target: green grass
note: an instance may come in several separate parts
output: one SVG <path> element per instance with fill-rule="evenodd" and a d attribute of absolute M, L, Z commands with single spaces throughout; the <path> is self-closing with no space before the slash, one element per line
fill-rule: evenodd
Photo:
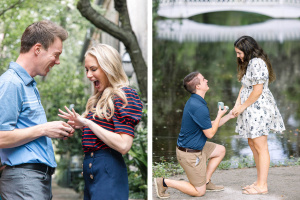
<path fill-rule="evenodd" d="M 176 175 L 180 175 L 184 174 L 184 171 L 180 164 L 176 162 L 173 160 L 167 163 L 163 156 L 162 158 L 161 156 L 160 161 L 161 162 L 155 162 L 153 165 L 153 177 L 163 177 L 167 178 Z M 229 160 L 223 161 L 222 161 L 218 167 L 219 170 L 238 169 L 255 167 L 255 163 L 253 157 L 251 156 L 248 156 L 244 157 L 234 157 Z M 283 161 L 274 162 L 270 161 L 270 167 L 294 166 L 300 166 L 300 158 L 298 158 L 290 157 L 290 158 Z"/>

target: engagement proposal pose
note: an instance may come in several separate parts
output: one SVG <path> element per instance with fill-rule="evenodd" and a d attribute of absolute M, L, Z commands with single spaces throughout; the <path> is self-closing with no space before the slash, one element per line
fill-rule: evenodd
<path fill-rule="evenodd" d="M 128 87 L 128 79 L 123 69 L 121 58 L 118 52 L 110 46 L 103 44 L 98 44 L 87 51 L 85 55 L 85 66 L 87 78 L 94 84 L 94 95 L 90 97 L 87 103 L 85 111 L 81 117 L 73 108 L 71 112 L 66 106 L 67 113 L 61 110 L 59 116 L 70 121 L 67 123 L 75 128 L 83 130 L 82 137 L 82 146 L 85 153 L 83 164 L 83 174 L 85 183 L 84 194 L 84 200 L 96 200 L 100 199 L 111 200 L 128 200 L 129 194 L 128 178 L 126 166 L 122 156 L 128 152 L 132 146 L 134 134 L 134 128 L 139 122 L 141 118 L 142 108 L 142 103 L 136 91 Z"/>
<path fill-rule="evenodd" d="M 215 121 L 211 121 L 207 103 L 204 99 L 206 93 L 209 89 L 207 82 L 203 75 L 198 72 L 192 72 L 184 78 L 183 83 L 184 87 L 191 95 L 184 108 L 182 119 L 181 128 L 177 142 L 176 154 L 178 161 L 186 173 L 189 182 L 160 178 L 154 178 L 158 198 L 168 198 L 171 196 L 165 192 L 169 186 L 170 187 L 177 189 L 186 194 L 193 196 L 203 196 L 206 191 L 220 191 L 224 190 L 224 186 L 216 186 L 210 180 L 214 172 L 224 157 L 226 151 L 224 146 L 207 141 L 208 138 L 212 138 L 217 133 L 218 128 L 234 117 L 231 111 L 226 116 L 222 117 L 227 111 L 227 109 L 222 110 L 220 105 Z"/>
<path fill-rule="evenodd" d="M 244 189 L 243 194 L 264 194 L 268 193 L 267 179 L 270 162 L 270 158 L 268 148 L 267 137 L 270 131 L 281 132 L 285 130 L 285 127 L 281 116 L 273 96 L 268 87 L 269 82 L 275 81 L 275 75 L 268 57 L 253 38 L 249 36 L 243 36 L 235 41 L 234 45 L 237 56 L 238 72 L 238 79 L 242 84 L 236 103 L 232 111 L 235 116 L 238 116 L 235 131 L 245 138 L 248 138 L 248 143 L 252 151 L 256 165 L 257 171 L 257 179 L 254 183 L 243 188 Z"/>

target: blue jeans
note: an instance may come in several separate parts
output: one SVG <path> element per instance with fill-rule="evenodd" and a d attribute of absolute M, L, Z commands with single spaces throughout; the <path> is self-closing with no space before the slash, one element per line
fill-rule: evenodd
<path fill-rule="evenodd" d="M 52 200 L 51 183 L 52 180 L 50 175 L 39 171 L 21 168 L 10 168 L 8 169 L 4 169 L 1 176 L 0 181 L 0 193 L 3 200 Z"/>
<path fill-rule="evenodd" d="M 122 154 L 112 149 L 105 149 L 93 152 L 85 153 L 85 157 L 83 163 L 83 174 L 85 182 L 84 195 L 84 200 L 128 200 L 129 194 L 128 178 L 127 169 Z"/>

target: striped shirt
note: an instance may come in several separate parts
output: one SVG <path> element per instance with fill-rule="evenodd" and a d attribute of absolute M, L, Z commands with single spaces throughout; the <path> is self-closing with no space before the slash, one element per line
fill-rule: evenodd
<path fill-rule="evenodd" d="M 128 87 L 123 87 L 122 89 L 125 93 L 128 103 L 128 104 L 125 108 L 121 108 L 124 104 L 121 98 L 117 97 L 114 100 L 115 111 L 113 117 L 108 121 L 105 119 L 101 119 L 96 115 L 93 119 L 93 113 L 90 111 L 86 118 L 94 122 L 103 128 L 109 131 L 120 134 L 127 134 L 134 137 L 134 128 L 139 122 L 141 118 L 142 110 L 143 106 L 141 101 L 136 91 Z M 82 141 L 82 145 L 84 152 L 98 151 L 96 150 L 111 148 L 108 146 L 92 132 L 90 128 L 86 126 L 83 127 Z"/>

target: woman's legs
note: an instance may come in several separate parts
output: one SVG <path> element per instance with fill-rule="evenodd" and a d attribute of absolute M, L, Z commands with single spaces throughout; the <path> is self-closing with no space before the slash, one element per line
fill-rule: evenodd
<path fill-rule="evenodd" d="M 249 146 L 253 153 L 254 159 L 256 165 L 257 173 L 257 177 L 261 176 L 260 175 L 260 173 L 259 169 L 261 169 L 257 166 L 259 166 L 259 159 L 257 150 L 255 149 L 253 139 L 249 138 L 248 137 L 248 142 Z M 256 181 L 257 183 L 257 180 Z"/>
<path fill-rule="evenodd" d="M 266 191 L 268 190 L 267 181 L 268 174 L 270 162 L 270 157 L 268 149 L 267 137 L 266 135 L 256 138 L 252 139 L 253 141 L 254 147 L 258 155 L 258 165 L 256 166 L 258 169 L 259 175 L 258 173 L 257 182 L 257 186 L 261 188 L 262 191 Z"/>

